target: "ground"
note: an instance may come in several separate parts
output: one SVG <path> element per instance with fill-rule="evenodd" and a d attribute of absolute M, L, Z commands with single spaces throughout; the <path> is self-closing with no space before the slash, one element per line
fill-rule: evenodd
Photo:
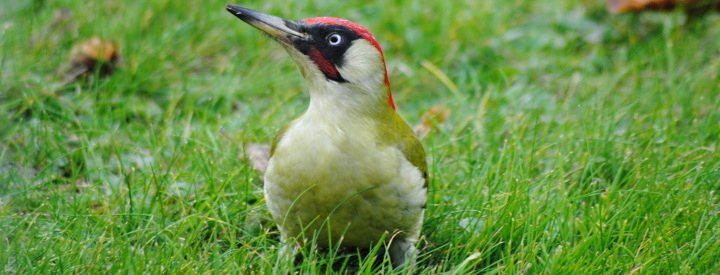
<path fill-rule="evenodd" d="M 602 1 L 404 1 L 369 3 L 365 1 L 272 1 L 239 4 L 293 19 L 327 15 L 347 18 L 369 27 L 384 48 L 398 110 L 414 126 L 429 109 L 448 111 L 448 120 L 434 124 L 423 141 L 429 156 L 430 189 L 418 267 L 419 273 L 457 272 L 462 273 L 711 273 L 720 271 L 720 15 L 687 15 L 681 10 L 659 13 L 610 15 Z M 299 72 L 279 46 L 225 11 L 222 1 L 0 1 L 0 244 L 0 273 L 128 273 L 266 273 L 291 270 L 306 274 L 357 269 L 361 273 L 391 270 L 385 258 L 303 248 L 304 261 L 295 263 L 280 260 L 278 233 L 263 202 L 261 177 L 244 158 L 245 144 L 269 143 L 277 130 L 303 111 L 308 101 Z M 106 78 L 93 77 L 64 85 L 58 73 L 74 44 L 94 36 L 117 42 L 122 60 L 117 71 Z M 353 259 L 335 262 L 339 254 Z"/>

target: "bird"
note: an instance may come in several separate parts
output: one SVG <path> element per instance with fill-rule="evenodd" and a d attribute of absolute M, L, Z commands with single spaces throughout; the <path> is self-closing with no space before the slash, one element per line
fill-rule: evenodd
<path fill-rule="evenodd" d="M 264 197 L 272 218 L 277 224 L 283 242 L 299 244 L 314 236 L 316 245 L 348 247 L 362 249 L 383 243 L 392 266 L 415 265 L 418 252 L 416 245 L 420 235 L 426 206 L 428 183 L 428 172 L 425 149 L 408 124 L 398 113 L 393 99 L 382 47 L 368 29 L 355 22 L 335 17 L 314 17 L 301 20 L 289 20 L 236 5 L 228 4 L 226 9 L 241 20 L 269 36 L 285 49 L 298 68 L 307 85 L 309 104 L 305 112 L 280 130 L 272 142 L 268 164 L 264 176 Z"/>

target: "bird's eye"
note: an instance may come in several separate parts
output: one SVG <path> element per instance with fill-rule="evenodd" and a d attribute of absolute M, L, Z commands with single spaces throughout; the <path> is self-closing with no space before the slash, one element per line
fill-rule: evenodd
<path fill-rule="evenodd" d="M 336 33 L 335 33 L 328 35 L 327 40 L 330 45 L 335 46 L 339 45 L 341 44 L 343 39 L 341 35 Z"/>

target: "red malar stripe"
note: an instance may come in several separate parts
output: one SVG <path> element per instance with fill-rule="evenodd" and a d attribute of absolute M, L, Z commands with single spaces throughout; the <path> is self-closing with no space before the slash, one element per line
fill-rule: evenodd
<path fill-rule="evenodd" d="M 339 78 L 340 76 L 339 72 L 333 64 L 325 58 L 319 50 L 315 48 L 311 48 L 308 53 L 310 57 L 319 68 L 322 72 L 333 78 Z"/>

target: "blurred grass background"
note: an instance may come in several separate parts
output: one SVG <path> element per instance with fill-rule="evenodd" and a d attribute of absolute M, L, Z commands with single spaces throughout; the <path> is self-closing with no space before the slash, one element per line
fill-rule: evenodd
<path fill-rule="evenodd" d="M 681 11 L 612 16 L 601 1 L 397 1 L 377 3 L 362 1 L 270 1 L 237 3 L 290 19 L 327 15 L 347 18 L 367 26 L 383 46 L 399 112 L 414 126 L 431 107 L 451 111 L 447 121 L 437 124 L 423 141 L 430 157 L 431 183 L 419 268 L 420 273 L 712 273 L 720 271 L 720 147 L 720 15 L 690 16 Z M 302 112 L 308 101 L 300 75 L 281 48 L 225 11 L 221 1 L 22 1 L 0 0 L 0 273 L 269 273 L 292 270 L 302 273 L 323 273 L 333 269 L 333 255 L 304 250 L 306 260 L 296 265 L 278 261 L 278 234 L 263 204 L 261 176 L 244 160 L 244 144 L 269 142 L 277 129 Z M 123 62 L 114 75 L 62 85 L 58 73 L 75 43 L 96 36 L 118 43 Z M 361 274 L 389 270 L 387 265 L 373 265 L 371 256 L 359 256 Z"/>

